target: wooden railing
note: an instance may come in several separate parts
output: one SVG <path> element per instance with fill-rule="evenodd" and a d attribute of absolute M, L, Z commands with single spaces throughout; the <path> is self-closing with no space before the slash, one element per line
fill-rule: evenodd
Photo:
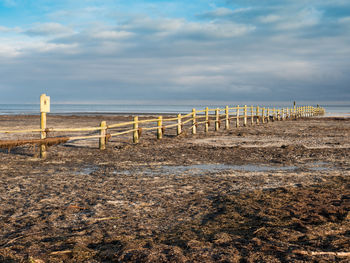
<path fill-rule="evenodd" d="M 101 122 L 99 127 L 69 128 L 46 128 L 46 122 L 40 126 L 45 128 L 38 129 L 14 130 L 0 130 L 0 134 L 36 133 L 40 133 L 41 139 L 11 140 L 0 140 L 0 148 L 7 148 L 9 151 L 13 147 L 26 144 L 40 145 L 45 147 L 40 147 L 41 152 L 40 156 L 44 158 L 46 155 L 46 146 L 76 140 L 99 139 L 99 149 L 104 150 L 108 141 L 110 138 L 127 134 L 132 134 L 132 139 L 134 143 L 138 143 L 142 133 L 149 131 L 156 131 L 156 135 L 157 139 L 162 139 L 165 130 L 171 128 L 176 129 L 176 135 L 180 135 L 186 130 L 190 130 L 192 134 L 196 134 L 200 125 L 203 125 L 204 132 L 209 132 L 209 128 L 213 122 L 214 131 L 217 131 L 224 126 L 225 131 L 229 129 L 232 123 L 236 127 L 267 123 L 271 121 L 280 121 L 288 119 L 295 119 L 315 116 L 324 114 L 325 110 L 320 107 L 304 106 L 289 108 L 275 108 L 256 106 L 238 106 L 230 107 L 210 109 L 208 107 L 203 110 L 192 109 L 192 112 L 184 115 L 179 114 L 175 117 L 165 118 L 162 115 L 157 118 L 139 120 L 139 116 L 134 116 L 132 121 L 110 124 L 105 121 Z M 61 132 L 78 133 L 80 134 L 59 137 L 46 137 L 51 133 L 63 133 Z M 90 134 L 81 134 L 83 132 L 90 132 Z"/>

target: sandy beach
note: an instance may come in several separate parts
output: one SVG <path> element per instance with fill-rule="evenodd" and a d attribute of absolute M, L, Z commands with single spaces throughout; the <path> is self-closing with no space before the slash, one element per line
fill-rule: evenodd
<path fill-rule="evenodd" d="M 177 137 L 175 129 L 166 130 L 162 140 L 156 140 L 155 132 L 143 133 L 138 144 L 132 144 L 131 135 L 110 138 L 105 151 L 98 150 L 98 140 L 82 141 L 73 141 L 50 147 L 45 161 L 38 158 L 38 147 L 24 146 L 9 150 L 0 148 L 0 262 L 281 262 L 350 262 L 350 118 L 338 117 L 323 117 L 275 122 L 214 132 L 213 124 L 206 135 L 202 126 L 198 127 L 198 134 L 193 135 L 188 131 Z M 102 120 L 112 123 L 130 120 L 131 116 L 100 115 L 96 116 L 48 116 L 48 127 L 97 127 Z M 0 116 L 1 129 L 39 128 L 39 116 Z M 0 139 L 22 139 L 20 135 L 2 135 Z M 65 136 L 57 133 L 48 136 Z"/>

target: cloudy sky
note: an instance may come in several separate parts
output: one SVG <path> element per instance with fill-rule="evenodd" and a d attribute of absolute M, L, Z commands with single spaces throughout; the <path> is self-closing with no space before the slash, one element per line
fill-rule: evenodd
<path fill-rule="evenodd" d="M 350 102 L 350 0 L 181 0 L 177 1 L 159 0 L 39 0 L 0 0 L 0 103 L 36 102 L 40 94 L 46 92 L 55 102 L 88 102 L 148 100 L 279 101 L 301 100 Z"/>

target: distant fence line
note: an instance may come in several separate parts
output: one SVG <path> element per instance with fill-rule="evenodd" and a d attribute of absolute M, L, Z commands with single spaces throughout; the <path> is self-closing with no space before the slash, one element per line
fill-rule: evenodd
<path fill-rule="evenodd" d="M 207 107 L 203 110 L 192 109 L 192 112 L 184 115 L 178 113 L 177 117 L 167 118 L 160 116 L 156 118 L 140 120 L 138 116 L 134 116 L 132 121 L 118 123 L 107 125 L 107 121 L 102 121 L 99 127 L 71 128 L 46 128 L 46 114 L 49 110 L 41 107 L 41 129 L 35 129 L 0 131 L 0 133 L 10 134 L 27 133 L 40 133 L 40 139 L 12 140 L 0 140 L 0 148 L 7 148 L 9 152 L 11 148 L 25 144 L 40 145 L 40 157 L 45 159 L 48 146 L 75 140 L 99 139 L 99 150 L 105 150 L 108 140 L 112 137 L 128 134 L 132 134 L 133 143 L 138 143 L 141 136 L 144 131 L 156 131 L 156 135 L 157 139 L 162 139 L 165 129 L 176 128 L 176 134 L 179 135 L 183 133 L 185 129 L 190 129 L 192 134 L 196 134 L 200 124 L 203 125 L 204 132 L 208 133 L 210 124 L 214 122 L 214 131 L 218 131 L 224 122 L 224 129 L 229 130 L 233 119 L 233 125 L 236 127 L 252 125 L 262 123 L 267 123 L 271 121 L 278 121 L 323 115 L 325 112 L 324 108 L 309 106 L 302 106 L 290 108 L 273 108 L 257 106 L 238 106 L 230 107 L 210 109 Z M 65 137 L 47 137 L 48 134 L 54 132 L 96 132 L 97 134 L 90 134 Z"/>

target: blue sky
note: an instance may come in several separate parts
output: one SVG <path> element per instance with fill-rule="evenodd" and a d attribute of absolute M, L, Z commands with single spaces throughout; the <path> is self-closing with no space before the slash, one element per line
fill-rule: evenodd
<path fill-rule="evenodd" d="M 127 1 L 109 0 L 62 0 L 58 1 L 0 0 L 0 103 L 36 102 L 41 93 L 48 93 L 55 102 L 102 102 L 148 100 L 248 101 L 289 101 L 294 100 L 350 102 L 350 1 L 346 0 L 244 0 L 178 1 L 156 0 L 151 1 L 131 0 Z"/>

